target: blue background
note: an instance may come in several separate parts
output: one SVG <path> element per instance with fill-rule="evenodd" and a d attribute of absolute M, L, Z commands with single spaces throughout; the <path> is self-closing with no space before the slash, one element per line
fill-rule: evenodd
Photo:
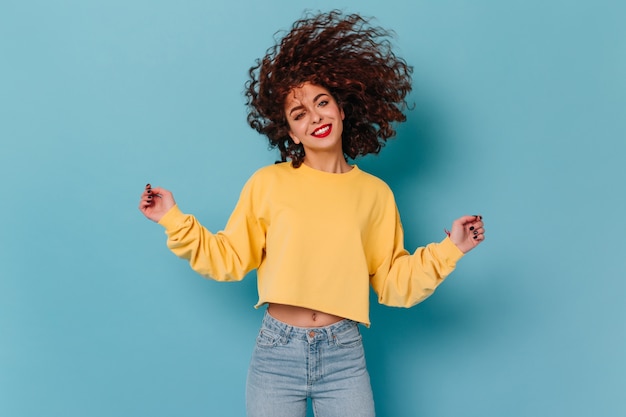
<path fill-rule="evenodd" d="M 461 214 L 483 213 L 487 223 L 487 241 L 465 259 L 434 296 L 411 310 L 372 306 L 373 326 L 363 331 L 379 416 L 626 416 L 625 238 L 626 66 L 626 5 L 617 1 L 424 1 L 414 0 L 301 2 L 120 0 L 30 1 L 0 0 L 0 414 L 4 416 L 243 416 L 246 368 L 263 311 L 251 308 L 256 301 L 255 275 L 238 284 L 221 284 L 200 278 L 166 249 L 163 229 L 145 219 L 137 209 L 139 195 L 147 181 L 173 190 L 182 209 L 195 214 L 213 231 L 223 227 L 249 174 L 278 157 L 246 123 L 243 89 L 248 69 L 272 43 L 274 31 L 288 28 L 306 7 L 342 9 L 376 17 L 378 24 L 396 30 L 397 52 L 414 66 L 413 108 L 393 141 L 377 156 L 356 161 L 360 167 L 386 179 L 396 194 L 410 248 L 443 238 L 443 228 Z"/>

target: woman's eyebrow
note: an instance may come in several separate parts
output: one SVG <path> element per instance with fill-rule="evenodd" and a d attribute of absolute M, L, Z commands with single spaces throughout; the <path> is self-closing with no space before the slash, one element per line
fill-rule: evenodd
<path fill-rule="evenodd" d="M 321 93 L 316 96 L 315 97 L 313 101 L 313 102 L 317 102 L 318 101 L 320 97 L 328 95 L 325 93 Z"/>
<path fill-rule="evenodd" d="M 304 108 L 304 105 L 301 104 L 294 107 L 289 110 L 288 114 L 291 115 L 294 111 L 299 110 Z M 317 95 L 316 95 L 313 100 L 313 103 L 316 103 L 321 97 L 329 95 L 326 93 L 321 93 Z"/>
<path fill-rule="evenodd" d="M 291 116 L 292 113 L 297 110 L 303 109 L 304 107 L 303 105 L 299 105 L 294 107 L 289 110 L 289 115 Z"/>

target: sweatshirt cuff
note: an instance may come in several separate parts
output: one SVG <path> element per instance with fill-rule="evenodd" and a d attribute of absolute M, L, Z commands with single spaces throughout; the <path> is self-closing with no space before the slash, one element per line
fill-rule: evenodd
<path fill-rule="evenodd" d="M 181 211 L 177 205 L 175 205 L 157 222 L 167 230 L 175 228 L 185 221 L 186 215 Z"/>
<path fill-rule="evenodd" d="M 438 246 L 438 251 L 440 254 L 442 260 L 444 260 L 449 265 L 453 267 L 456 265 L 457 261 L 461 259 L 465 254 L 453 243 L 449 237 L 444 238 Z"/>

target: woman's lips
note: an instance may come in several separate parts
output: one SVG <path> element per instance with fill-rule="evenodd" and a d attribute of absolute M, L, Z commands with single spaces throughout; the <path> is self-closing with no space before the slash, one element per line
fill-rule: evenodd
<path fill-rule="evenodd" d="M 331 124 L 327 124 L 323 126 L 322 126 L 314 131 L 313 130 L 312 136 L 316 137 L 317 138 L 324 138 L 328 136 L 331 132 L 332 130 L 332 126 Z"/>

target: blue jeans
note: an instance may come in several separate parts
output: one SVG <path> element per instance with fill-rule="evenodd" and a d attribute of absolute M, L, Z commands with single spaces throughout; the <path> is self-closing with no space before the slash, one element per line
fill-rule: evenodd
<path fill-rule="evenodd" d="M 315 328 L 303 328 L 291 326 L 275 319 L 266 312 L 261 329 L 258 336 L 248 372 L 246 396 L 248 417 L 302 417 L 306 415 L 307 398 L 311 398 L 313 409 L 316 417 L 371 417 L 375 415 L 373 399 L 369 376 L 366 366 L 361 336 L 357 323 L 346 319 L 328 326 Z"/>

